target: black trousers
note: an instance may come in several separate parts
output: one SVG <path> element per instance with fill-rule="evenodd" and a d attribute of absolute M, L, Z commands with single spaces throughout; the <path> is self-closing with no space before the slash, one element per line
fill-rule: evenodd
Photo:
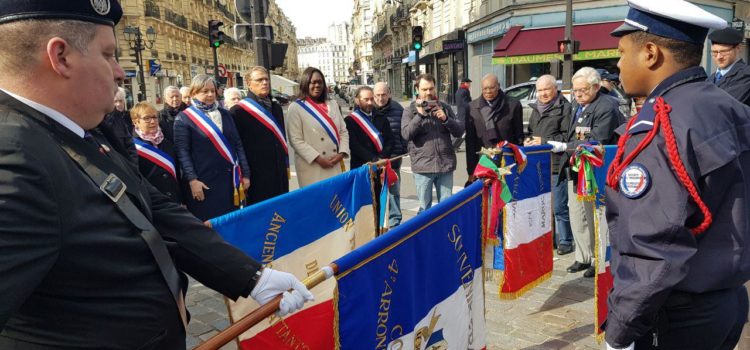
<path fill-rule="evenodd" d="M 674 292 L 659 312 L 657 318 L 657 326 L 645 336 L 635 342 L 635 350 L 654 349 L 715 350 L 732 350 L 738 342 L 748 313 L 748 296 L 744 285 L 736 288 L 697 294 Z"/>

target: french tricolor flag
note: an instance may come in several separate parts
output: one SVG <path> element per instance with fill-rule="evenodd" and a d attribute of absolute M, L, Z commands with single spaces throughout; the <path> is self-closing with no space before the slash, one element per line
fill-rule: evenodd
<path fill-rule="evenodd" d="M 371 167 L 364 166 L 340 175 L 211 220 L 211 225 L 229 243 L 237 247 L 266 266 L 292 273 L 301 280 L 314 273 L 331 262 L 374 238 L 377 231 L 370 178 Z M 315 296 L 315 302 L 306 303 L 302 310 L 282 318 L 274 316 L 268 318 L 241 335 L 239 340 L 242 349 L 334 349 L 334 314 L 333 295 L 336 283 L 331 279 L 316 286 L 312 291 Z M 236 302 L 228 302 L 231 320 L 235 322 L 259 306 L 251 299 L 241 299 Z"/>
<path fill-rule="evenodd" d="M 595 282 L 595 333 L 600 343 L 604 337 L 604 332 L 602 326 L 606 320 L 608 309 L 607 301 L 609 293 L 613 286 L 613 277 L 611 273 L 611 250 L 608 226 L 606 219 L 606 198 L 605 191 L 607 171 L 612 161 L 617 150 L 617 146 L 612 145 L 610 146 L 605 146 L 604 155 L 604 165 L 594 169 L 595 177 L 599 191 L 596 195 L 596 199 L 595 220 L 594 224 L 595 232 L 595 244 L 594 259 L 596 271 Z"/>

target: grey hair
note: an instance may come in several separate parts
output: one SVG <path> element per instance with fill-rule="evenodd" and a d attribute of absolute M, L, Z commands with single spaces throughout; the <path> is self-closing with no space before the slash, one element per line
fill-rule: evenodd
<path fill-rule="evenodd" d="M 175 86 L 170 85 L 163 89 L 163 96 L 165 97 L 171 92 L 175 91 L 179 93 L 181 93 L 179 88 L 178 88 Z"/>
<path fill-rule="evenodd" d="M 12 38 L 12 40 L 5 40 L 0 50 L 0 69 L 6 74 L 14 74 L 10 72 L 27 72 L 29 66 L 39 64 L 39 50 L 46 50 L 47 41 L 55 37 L 60 37 L 81 53 L 87 54 L 89 43 L 93 41 L 97 33 L 97 24 L 74 20 L 19 20 L 0 25 L 0 38 Z"/>
<path fill-rule="evenodd" d="M 386 93 L 390 94 L 391 92 L 391 90 L 387 82 L 378 82 L 374 85 L 373 90 L 379 86 L 381 86 L 385 87 Z"/>
<path fill-rule="evenodd" d="M 189 98 L 190 96 L 190 87 L 188 86 L 181 86 L 183 87 L 179 88 L 179 91 L 182 97 L 188 96 Z"/>
<path fill-rule="evenodd" d="M 573 76 L 571 82 L 577 80 L 575 79 L 584 78 L 588 84 L 593 85 L 601 85 L 601 77 L 599 73 L 595 69 L 591 67 L 583 67 L 578 70 Z"/>
<path fill-rule="evenodd" d="M 118 87 L 117 90 L 118 90 L 116 94 L 115 93 L 115 97 L 117 97 L 117 95 L 122 95 L 123 98 L 126 98 L 127 94 L 126 90 L 122 87 Z"/>
<path fill-rule="evenodd" d="M 190 97 L 194 96 L 204 88 L 210 83 L 213 84 L 215 91 L 218 86 L 216 82 L 212 76 L 207 74 L 199 74 L 192 79 L 190 86 Z"/>
<path fill-rule="evenodd" d="M 241 99 L 242 95 L 239 89 L 235 87 L 229 87 L 231 88 L 226 88 L 224 91 L 224 98 L 226 98 L 232 94 L 237 94 Z"/>

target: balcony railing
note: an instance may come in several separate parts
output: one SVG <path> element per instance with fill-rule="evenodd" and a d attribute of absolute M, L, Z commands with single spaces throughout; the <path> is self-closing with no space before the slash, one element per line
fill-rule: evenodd
<path fill-rule="evenodd" d="M 146 17 L 160 18 L 160 10 L 158 6 L 152 1 L 147 1 L 145 2 L 144 13 Z"/>
<path fill-rule="evenodd" d="M 194 20 L 191 20 L 191 30 L 197 33 L 207 37 L 208 35 L 208 27 L 204 25 L 203 25 L 198 22 Z"/>
<path fill-rule="evenodd" d="M 164 19 L 168 22 L 173 24 L 179 27 L 187 30 L 188 28 L 188 23 L 187 19 L 184 15 L 180 15 L 168 9 L 165 9 L 165 15 Z"/>
<path fill-rule="evenodd" d="M 233 17 L 232 13 L 228 10 L 227 6 L 217 2 L 216 7 L 222 14 L 228 18 L 233 18 Z"/>

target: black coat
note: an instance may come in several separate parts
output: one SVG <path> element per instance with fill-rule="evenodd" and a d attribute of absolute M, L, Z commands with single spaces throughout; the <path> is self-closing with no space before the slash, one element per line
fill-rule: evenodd
<path fill-rule="evenodd" d="M 184 198 L 188 208 L 195 216 L 202 220 L 208 220 L 238 209 L 233 202 L 234 187 L 233 180 L 233 165 L 223 158 L 210 140 L 190 119 L 183 110 L 177 117 L 174 124 L 175 146 L 178 159 L 182 172 L 186 190 Z M 241 141 L 229 111 L 219 108 L 222 118 L 223 134 L 229 143 L 232 153 L 237 156 L 243 177 L 249 177 L 250 173 Z M 202 202 L 194 199 L 189 189 L 189 180 L 197 179 L 204 183 L 210 189 L 204 191 L 205 198 Z"/>
<path fill-rule="evenodd" d="M 465 111 L 465 107 L 472 101 L 469 89 L 459 87 L 455 93 L 455 104 L 457 108 L 457 115 L 460 121 L 465 122 L 466 116 Z"/>
<path fill-rule="evenodd" d="M 176 109 L 174 109 L 169 106 L 165 104 L 162 110 L 160 111 L 158 116 L 159 120 L 159 124 L 165 137 L 170 140 L 170 142 L 174 143 L 174 122 L 178 114 L 182 111 L 188 107 L 188 106 L 183 103 Z"/>
<path fill-rule="evenodd" d="M 727 74 L 722 77 L 717 85 L 720 88 L 724 90 L 737 100 L 747 105 L 750 105 L 750 67 L 740 58 L 734 65 Z M 714 72 L 708 79 L 709 82 L 714 82 L 716 73 Z"/>
<path fill-rule="evenodd" d="M 650 333 L 667 298 L 674 292 L 701 293 L 736 288 L 750 279 L 750 217 L 747 212 L 750 189 L 750 109 L 707 81 L 703 67 L 692 67 L 679 72 L 660 83 L 649 96 L 630 130 L 617 129 L 632 135 L 625 146 L 625 158 L 652 128 L 654 98 L 661 96 L 672 109 L 670 116 L 678 151 L 689 177 L 713 216 L 713 222 L 704 233 L 696 236 L 688 230 L 703 221 L 703 215 L 676 176 L 669 158 L 662 128 L 631 164 L 640 164 L 649 174 L 650 185 L 636 198 L 628 198 L 622 192 L 607 187 L 606 213 L 611 242 L 611 269 L 614 279 L 614 287 L 608 297 L 609 308 L 606 327 L 606 341 L 614 347 L 625 347 L 635 340 Z M 691 324 L 691 319 L 680 319 L 681 324 Z M 684 310 L 693 310 L 688 301 Z"/>
<path fill-rule="evenodd" d="M 576 119 L 575 115 L 579 105 L 575 102 L 571 103 L 570 123 L 567 130 L 567 136 L 563 139 L 567 144 L 568 151 L 562 155 L 563 159 L 568 159 L 573 155 L 573 150 L 577 145 L 593 141 L 606 145 L 616 144 L 618 139 L 615 129 L 626 121 L 619 109 L 618 101 L 610 96 L 598 92 L 596 99 L 587 106 Z M 569 162 L 564 161 L 559 164 L 560 182 L 567 178 L 566 170 L 569 166 Z"/>
<path fill-rule="evenodd" d="M 156 147 L 161 151 L 168 155 L 171 159 L 175 166 L 176 177 L 173 177 L 171 173 L 147 158 L 139 155 L 138 166 L 140 173 L 158 190 L 176 203 L 182 203 L 182 198 L 180 186 L 180 169 L 174 147 L 171 141 L 166 138 Z M 140 141 L 150 143 L 136 136 Z"/>
<path fill-rule="evenodd" d="M 189 274 L 206 285 L 232 298 L 248 295 L 254 286 L 252 278 L 261 265 L 227 243 L 184 209 L 161 194 L 115 151 L 104 155 L 82 138 L 41 113 L 0 92 L 0 246 L 0 269 L 3 281 L 0 285 L 0 349 L 106 348 L 111 349 L 185 349 L 185 334 L 174 300 L 149 249 L 135 228 L 59 145 L 66 144 L 106 173 L 115 173 L 127 186 L 126 194 L 153 224 L 165 242 L 178 270 Z"/>
<path fill-rule="evenodd" d="M 397 156 L 407 153 L 406 141 L 401 136 L 401 121 L 404 109 L 401 104 L 391 99 L 384 107 L 375 109 L 375 113 L 386 117 L 390 125 L 392 136 L 393 134 L 393 145 L 391 151 L 391 157 Z"/>
<path fill-rule="evenodd" d="M 391 129 L 389 121 L 385 116 L 378 114 L 373 114 L 371 122 L 376 129 L 380 132 L 383 143 L 383 148 L 381 152 L 377 152 L 374 142 L 370 138 L 354 119 L 349 114 L 345 118 L 346 127 L 349 133 L 349 145 L 351 153 L 350 164 L 352 170 L 368 162 L 376 160 L 390 157 L 394 138 Z M 359 110 L 358 107 L 355 111 Z"/>
<path fill-rule="evenodd" d="M 539 113 L 536 102 L 528 104 L 532 111 L 528 126 L 528 131 L 532 136 L 541 137 L 541 144 L 545 144 L 549 141 L 554 141 L 563 142 L 567 141 L 568 129 L 570 125 L 571 103 L 560 93 L 558 93 L 557 99 L 553 101 L 551 106 L 543 113 Z M 559 169 L 559 164 L 561 159 L 561 155 L 552 153 L 552 168 L 556 173 Z"/>
<path fill-rule="evenodd" d="M 250 187 L 248 191 L 248 204 L 260 202 L 288 192 L 289 188 L 288 167 L 288 156 L 283 146 L 270 130 L 237 104 L 231 108 L 231 113 L 241 140 L 250 171 Z M 277 121 L 286 141 L 285 123 L 282 108 L 278 103 L 272 102 L 270 113 Z M 258 102 L 258 98 L 250 91 L 247 96 Z"/>
<path fill-rule="evenodd" d="M 522 108 L 521 104 L 515 99 L 500 92 L 501 96 L 497 99 L 498 101 L 495 106 L 489 107 L 487 102 L 482 96 L 469 103 L 469 113 L 467 117 L 471 117 L 476 131 L 476 136 L 480 142 L 480 146 L 489 147 L 494 147 L 498 142 L 507 141 L 516 144 L 522 144 L 524 138 Z M 484 117 L 481 112 L 483 108 L 491 108 L 496 111 L 500 117 L 494 121 L 494 132 L 488 132 Z"/>
<path fill-rule="evenodd" d="M 109 142 L 113 149 L 117 152 L 123 155 L 130 161 L 133 166 L 137 166 L 138 162 L 138 158 L 132 137 L 133 125 L 130 115 L 127 111 L 122 112 L 116 111 L 107 114 L 97 128 Z"/>

